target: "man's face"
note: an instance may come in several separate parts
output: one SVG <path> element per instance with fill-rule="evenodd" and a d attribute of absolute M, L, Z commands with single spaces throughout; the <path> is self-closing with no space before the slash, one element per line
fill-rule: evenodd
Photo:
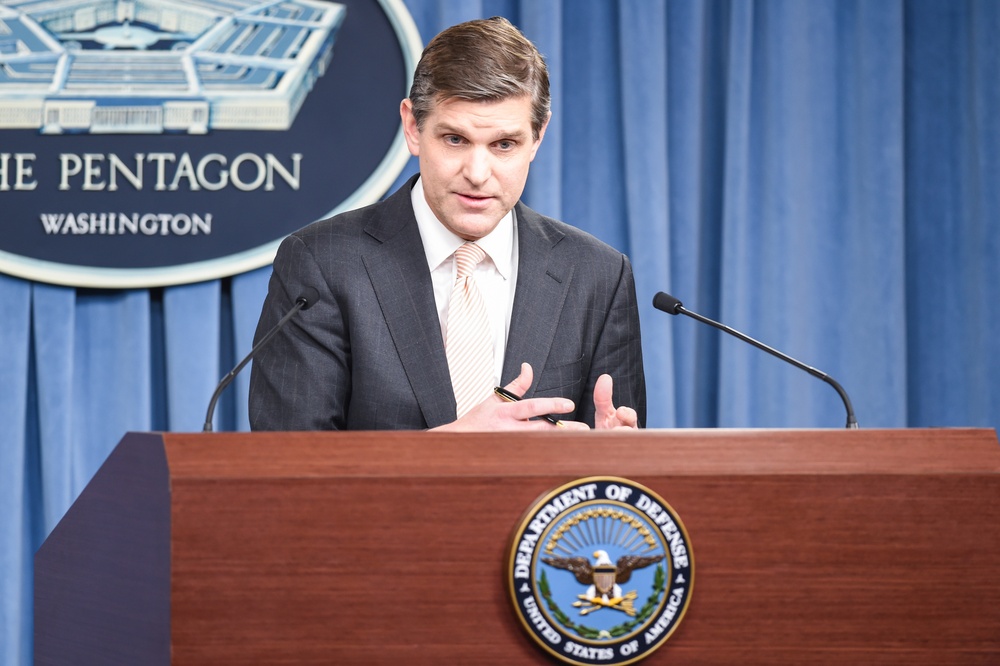
<path fill-rule="evenodd" d="M 544 135 L 543 126 L 536 141 L 532 136 L 530 97 L 524 96 L 496 102 L 476 102 L 449 98 L 435 103 L 425 120 L 423 130 L 418 130 L 409 99 L 404 100 L 400 108 L 408 148 L 419 160 L 422 186 L 426 200 L 438 219 L 452 232 L 467 240 L 476 240 L 490 233 L 519 199 L 524 189 L 529 168 Z"/>

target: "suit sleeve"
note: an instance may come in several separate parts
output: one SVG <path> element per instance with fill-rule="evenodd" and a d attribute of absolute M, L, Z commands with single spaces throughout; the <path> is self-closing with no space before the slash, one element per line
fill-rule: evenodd
<path fill-rule="evenodd" d="M 283 241 L 276 256 L 267 294 L 255 336 L 255 341 L 263 337 L 292 306 L 304 287 L 311 286 L 321 295 L 317 303 L 293 317 L 253 361 L 250 386 L 249 405 L 250 426 L 254 430 L 327 430 L 344 428 L 350 393 L 350 347 L 343 316 L 336 298 L 310 250 L 298 237 L 293 235 Z"/>
<path fill-rule="evenodd" d="M 638 308 L 633 275 L 629 259 L 621 254 L 621 265 L 617 283 L 612 292 L 605 320 L 595 347 L 582 403 L 579 407 L 578 419 L 593 426 L 595 417 L 593 391 L 598 377 L 602 374 L 609 374 L 614 381 L 613 400 L 615 406 L 628 406 L 637 410 L 639 427 L 646 427 L 646 396 Z"/>

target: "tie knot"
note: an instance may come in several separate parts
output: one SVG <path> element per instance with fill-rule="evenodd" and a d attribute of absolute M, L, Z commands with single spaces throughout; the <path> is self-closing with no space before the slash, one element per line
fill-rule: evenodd
<path fill-rule="evenodd" d="M 462 279 L 471 275 L 475 267 L 485 258 L 486 254 L 484 250 L 476 244 L 471 242 L 467 242 L 458 248 L 455 252 L 455 257 L 457 268 L 457 279 Z"/>

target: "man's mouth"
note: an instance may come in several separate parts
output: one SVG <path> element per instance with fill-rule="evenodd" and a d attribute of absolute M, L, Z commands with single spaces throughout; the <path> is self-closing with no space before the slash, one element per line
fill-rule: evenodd
<path fill-rule="evenodd" d="M 478 205 L 483 205 L 491 201 L 493 197 L 479 194 L 474 194 L 458 193 L 458 197 L 464 202 L 469 205 L 477 206 Z"/>

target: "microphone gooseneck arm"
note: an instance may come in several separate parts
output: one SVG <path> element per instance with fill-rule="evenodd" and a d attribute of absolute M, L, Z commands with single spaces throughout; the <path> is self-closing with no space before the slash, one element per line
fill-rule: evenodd
<path fill-rule="evenodd" d="M 249 362 L 260 349 L 265 346 L 290 319 L 301 310 L 307 309 L 319 300 L 318 292 L 313 287 L 307 287 L 296 300 L 294 306 L 256 343 L 248 354 L 243 358 L 241 362 L 222 378 L 211 397 L 203 427 L 203 432 L 213 432 L 212 420 L 216 404 L 223 391 L 227 388 L 236 376 Z"/>
<path fill-rule="evenodd" d="M 795 359 L 737 330 L 684 308 L 679 300 L 663 292 L 658 292 L 654 298 L 653 303 L 654 307 L 672 315 L 682 314 L 723 331 L 787 362 L 832 386 L 837 392 L 844 404 L 847 415 L 846 428 L 851 429 L 859 429 L 850 399 L 843 387 L 833 378 L 819 370 Z"/>

